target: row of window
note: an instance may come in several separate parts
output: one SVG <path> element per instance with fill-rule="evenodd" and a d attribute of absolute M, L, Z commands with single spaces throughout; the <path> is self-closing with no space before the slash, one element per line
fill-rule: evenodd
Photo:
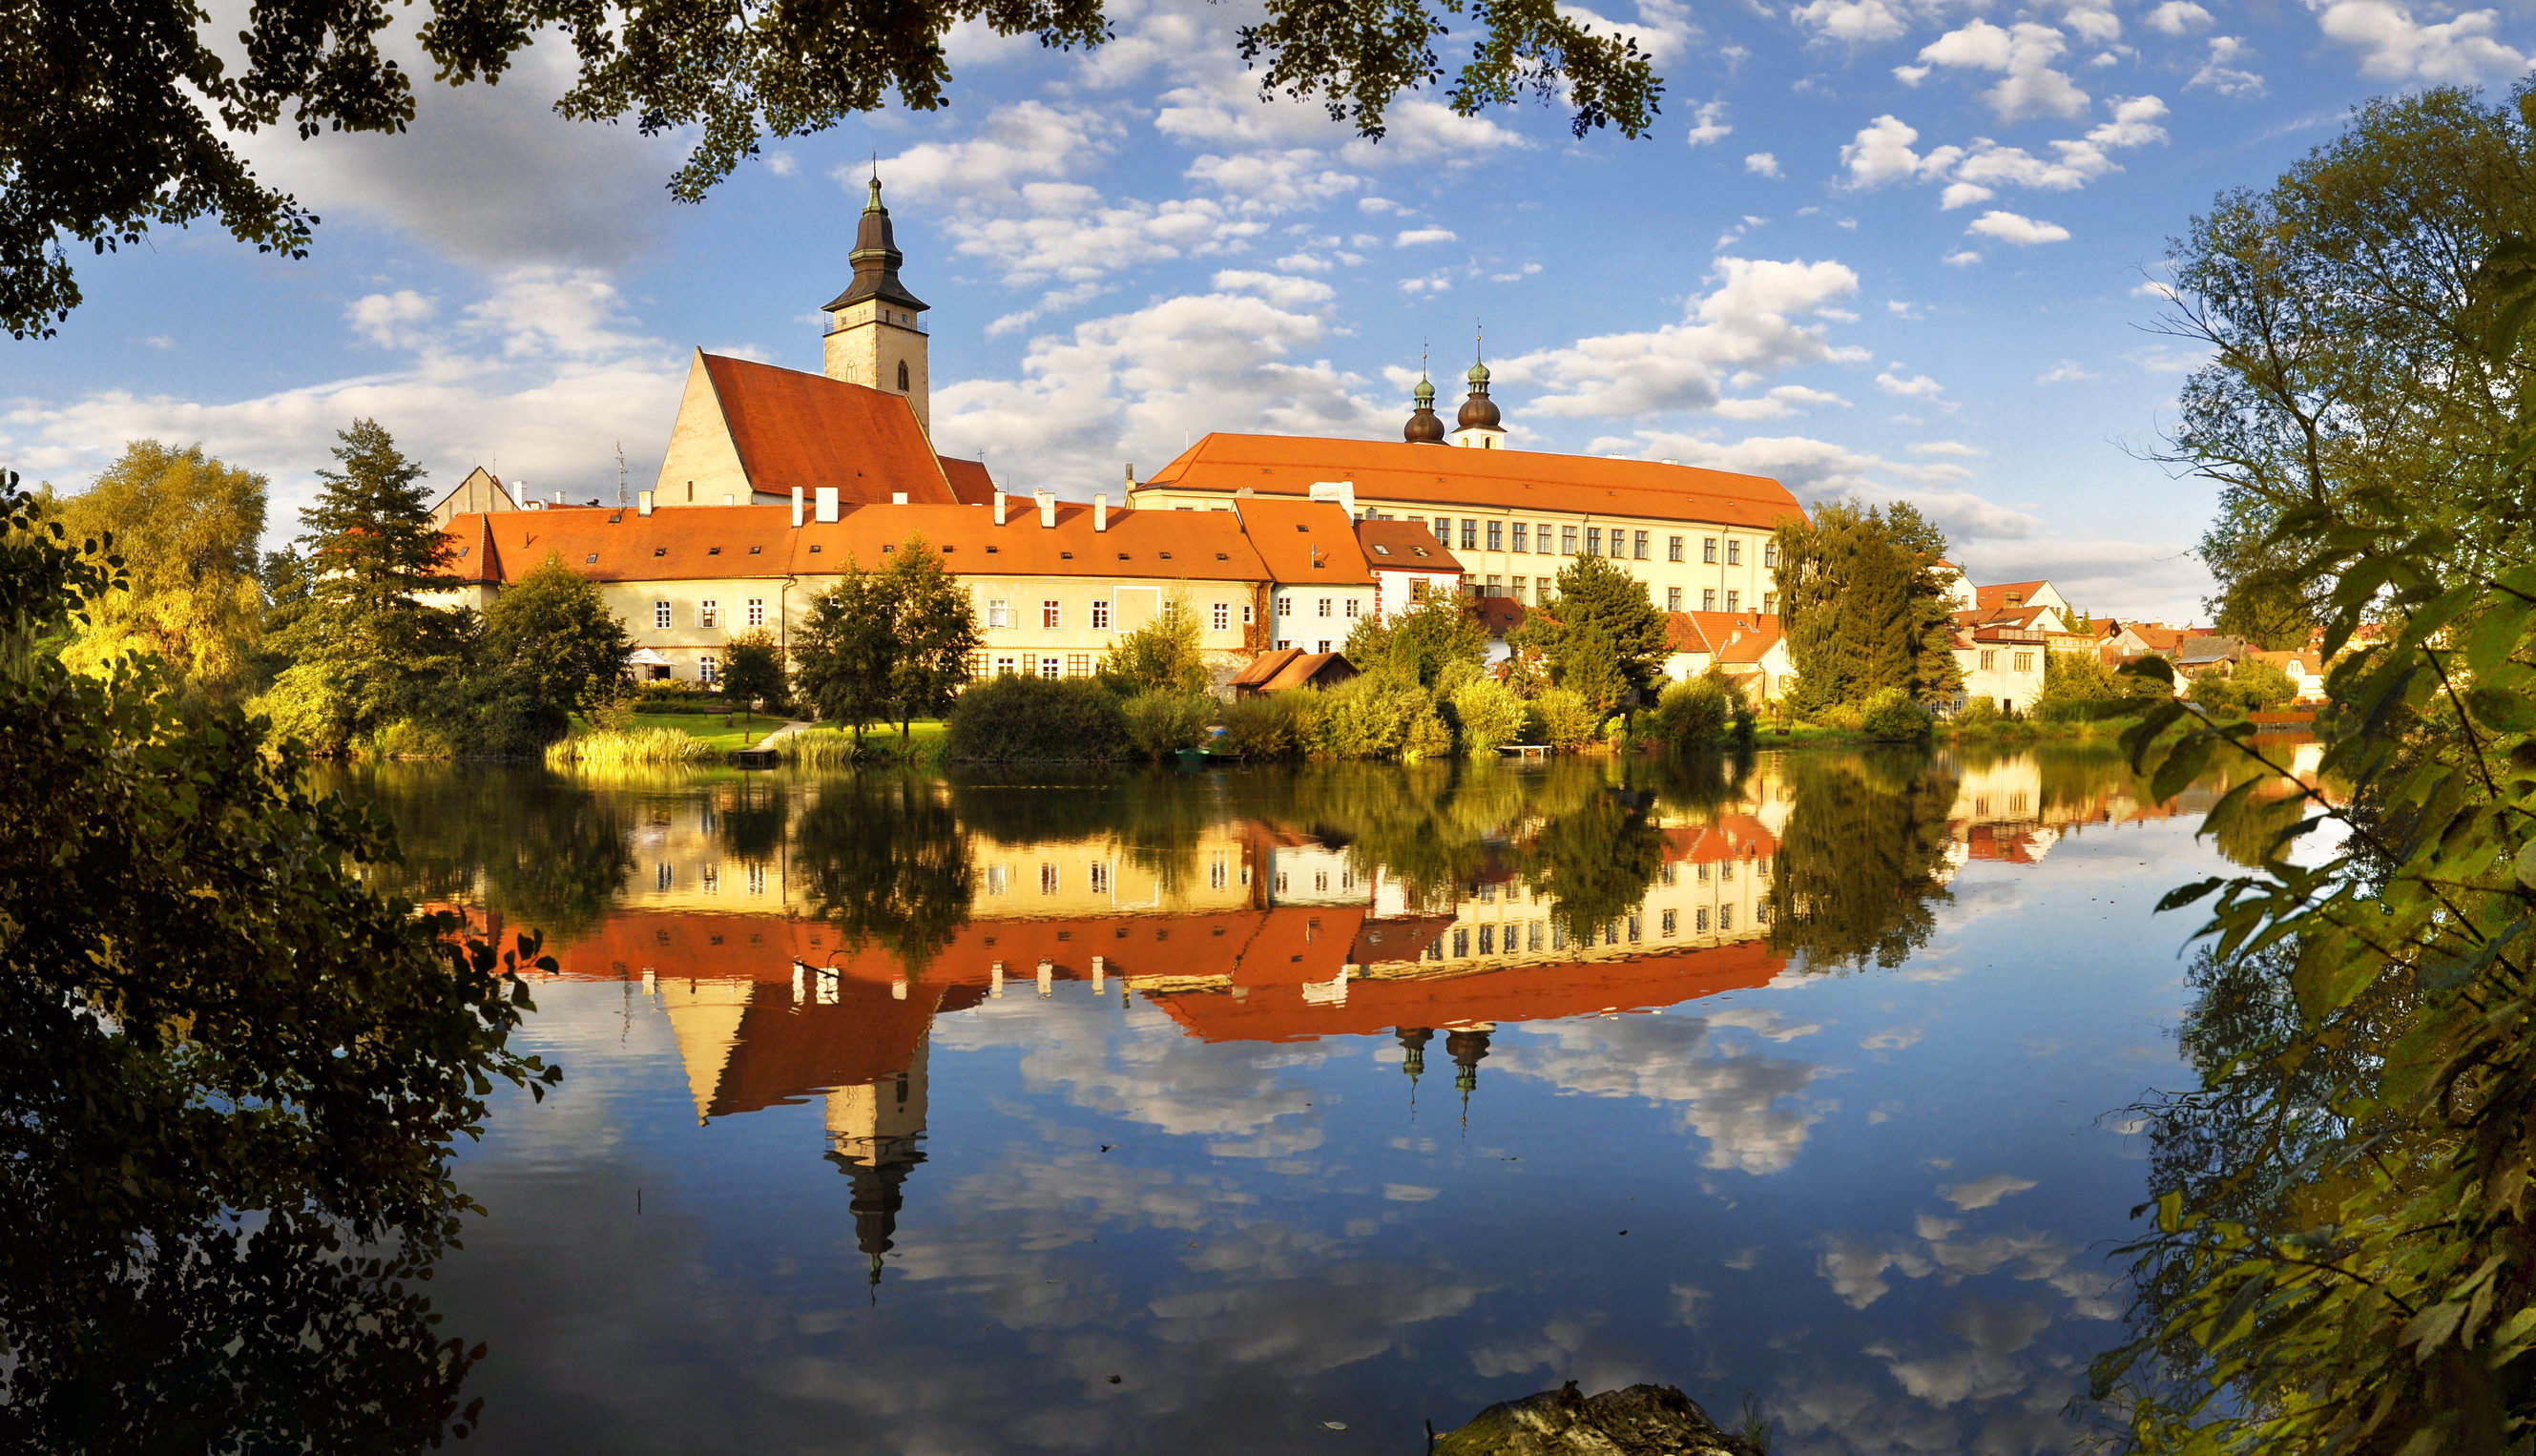
<path fill-rule="evenodd" d="M 1363 603 L 1359 598 L 1334 599 L 1328 596 L 1316 598 L 1316 608 L 1313 614 L 1320 618 L 1331 618 L 1334 614 L 1334 603 L 1343 603 L 1343 617 L 1354 619 L 1360 615 Z M 1294 606 L 1297 599 L 1293 595 L 1281 594 L 1276 599 L 1275 615 L 1285 618 L 1295 615 Z"/>
<path fill-rule="evenodd" d="M 1014 625 L 1014 612 L 1007 599 L 988 599 L 984 624 L 987 629 L 1008 629 Z M 1041 613 L 1042 629 L 1063 630 L 1064 604 L 1057 599 L 1043 599 Z M 1110 630 L 1112 625 L 1112 603 L 1106 600 L 1095 600 L 1089 605 L 1089 625 L 1092 630 Z M 1210 626 L 1217 631 L 1229 630 L 1232 624 L 1232 603 L 1219 601 L 1210 606 Z M 1241 621 L 1247 626 L 1253 619 L 1251 606 L 1245 603 L 1241 608 Z"/>
<path fill-rule="evenodd" d="M 2019 673 L 2027 673 L 2033 670 L 2034 654 L 2030 652 L 2013 652 L 2012 657 L 2012 671 Z M 1982 650 L 1979 655 L 1980 670 L 1989 671 L 1996 670 L 1996 660 L 1999 654 L 1995 650 Z"/>
<path fill-rule="evenodd" d="M 994 675 L 1035 675 L 1051 680 L 1093 675 L 1094 656 L 1088 652 L 1029 654 L 977 652 L 970 655 L 967 665 L 973 678 Z"/>
<path fill-rule="evenodd" d="M 750 863 L 745 866 L 744 894 L 751 896 L 762 896 L 766 893 L 767 879 L 765 866 L 761 863 Z M 698 889 L 708 895 L 718 894 L 721 887 L 721 864 L 708 863 L 699 867 L 697 874 Z M 675 868 L 667 862 L 657 862 L 655 875 L 656 891 L 670 892 L 678 886 Z M 714 943 L 721 943 L 718 935 Z"/>
<path fill-rule="evenodd" d="M 694 625 L 702 630 L 721 627 L 720 603 L 712 599 L 697 602 Z M 750 628 L 762 628 L 766 623 L 766 608 L 764 599 L 751 598 L 743 601 L 744 624 Z M 654 621 L 656 629 L 666 630 L 673 626 L 673 603 L 666 600 L 656 600 Z"/>
<path fill-rule="evenodd" d="M 1486 549 L 1490 551 L 1506 550 L 1510 533 L 1511 552 L 1548 554 L 1552 552 L 1554 530 L 1557 555 L 1579 555 L 1580 528 L 1542 523 L 1536 528 L 1525 522 L 1483 521 L 1474 517 L 1459 519 L 1458 547 L 1465 550 Z M 1581 527 L 1582 554 L 1645 560 L 1650 559 L 1651 532 Z M 1440 543 L 1455 544 L 1455 517 L 1432 516 L 1429 528 Z M 1723 565 L 1742 565 L 1743 542 L 1736 538 L 1723 538 Z M 1701 540 L 1701 561 L 1706 564 L 1720 563 L 1721 538 L 1707 537 Z M 1667 561 L 1684 562 L 1687 537 L 1671 535 L 1667 542 Z M 1773 569 L 1777 566 L 1776 542 L 1763 543 L 1762 564 Z"/>
<path fill-rule="evenodd" d="M 1429 945 L 1424 958 L 1432 961 L 1444 959 L 1447 954 L 1455 958 L 1568 950 L 1571 941 L 1563 924 L 1539 919 L 1502 924 L 1458 925 Z M 1639 944 L 1645 939 L 1643 915 L 1633 914 L 1607 921 L 1600 931 L 1601 945 Z M 1680 934 L 1680 912 L 1666 909 L 1660 913 L 1658 938 Z M 1731 933 L 1735 928 L 1735 906 L 1723 905 L 1714 908 L 1717 933 Z M 1710 909 L 1693 909 L 1691 934 L 1710 934 Z M 1598 939 L 1592 928 L 1574 939 L 1577 948 L 1592 948 Z M 1767 925 L 1769 906 L 1765 903 L 1753 907 L 1755 925 Z"/>
<path fill-rule="evenodd" d="M 1666 604 L 1668 611 L 1682 611 L 1685 598 L 1683 588 L 1668 587 Z M 1715 589 L 1701 589 L 1699 611 L 1714 611 L 1719 609 L 1719 592 Z M 1725 612 L 1733 613 L 1742 610 L 1742 595 L 1739 590 L 1727 589 L 1723 595 Z M 1776 592 L 1766 592 L 1760 595 L 1760 611 L 1775 615 L 1777 596 Z"/>
<path fill-rule="evenodd" d="M 1110 894 L 1113 888 L 1113 869 L 1106 861 L 1089 864 L 1087 874 L 1089 892 L 1096 895 Z M 1044 861 L 1039 865 L 1038 882 L 1040 895 L 1052 896 L 1060 893 L 1062 881 L 1060 866 L 1052 861 Z M 1009 870 L 1006 865 L 985 865 L 985 895 L 999 897 L 1011 893 Z M 1219 876 L 1222 868 L 1220 863 L 1216 866 Z M 1219 880 L 1215 888 L 1223 888 Z"/>

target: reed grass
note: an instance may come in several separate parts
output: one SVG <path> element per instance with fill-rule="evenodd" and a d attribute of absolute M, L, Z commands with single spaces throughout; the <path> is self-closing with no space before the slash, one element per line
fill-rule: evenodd
<path fill-rule="evenodd" d="M 629 729 L 597 729 L 550 744 L 544 754 L 546 766 L 555 769 L 618 769 L 632 767 L 719 763 L 726 751 L 708 740 L 672 728 L 645 728 Z"/>

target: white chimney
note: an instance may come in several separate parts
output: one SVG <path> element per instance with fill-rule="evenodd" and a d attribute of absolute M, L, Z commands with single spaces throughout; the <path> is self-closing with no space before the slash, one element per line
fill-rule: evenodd
<path fill-rule="evenodd" d="M 1097 493 L 1095 497 L 1094 530 L 1098 533 L 1106 532 L 1108 521 L 1107 493 Z"/>
<path fill-rule="evenodd" d="M 905 505 L 909 503 L 908 492 L 899 491 L 892 494 L 892 505 Z"/>
<path fill-rule="evenodd" d="M 1354 484 L 1352 480 L 1311 482 L 1307 495 L 1311 500 L 1338 503 L 1352 520 L 1355 515 Z"/>
<path fill-rule="evenodd" d="M 564 493 L 560 491 L 554 491 L 551 496 L 552 505 L 560 507 L 564 502 Z"/>
<path fill-rule="evenodd" d="M 1055 523 L 1056 497 L 1052 491 L 1046 489 L 1038 489 L 1033 492 L 1039 511 L 1041 525 L 1045 529 L 1052 529 Z"/>
<path fill-rule="evenodd" d="M 638 516 L 647 517 L 654 513 L 654 492 L 647 490 L 637 492 L 637 502 Z"/>
<path fill-rule="evenodd" d="M 839 519 L 839 487 L 829 486 L 816 487 L 815 504 L 815 519 L 821 523 L 836 523 Z"/>
<path fill-rule="evenodd" d="M 792 489 L 792 526 L 797 530 L 804 524 L 805 512 L 805 488 L 795 484 Z"/>
<path fill-rule="evenodd" d="M 1006 524 L 1007 504 L 1007 493 L 999 486 L 993 491 L 993 525 L 1000 527 Z"/>

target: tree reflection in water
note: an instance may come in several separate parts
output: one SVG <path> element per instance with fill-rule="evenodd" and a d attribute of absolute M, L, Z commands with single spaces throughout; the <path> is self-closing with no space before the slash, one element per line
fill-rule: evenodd
<path fill-rule="evenodd" d="M 1782 766 L 1793 802 L 1780 836 L 1778 871 L 1772 887 L 1770 928 L 1773 947 L 1816 967 L 1898 967 L 1934 927 L 1934 905 L 1947 901 L 1949 818 L 1957 792 L 1957 777 L 1924 750 L 1888 749 L 1854 755 L 1790 754 Z"/>
<path fill-rule="evenodd" d="M 816 913 L 838 926 L 852 948 L 877 943 L 901 961 L 910 976 L 919 976 L 968 919 L 977 880 L 967 836 L 940 785 L 907 773 L 857 775 L 822 783 L 794 829 L 792 865 Z"/>

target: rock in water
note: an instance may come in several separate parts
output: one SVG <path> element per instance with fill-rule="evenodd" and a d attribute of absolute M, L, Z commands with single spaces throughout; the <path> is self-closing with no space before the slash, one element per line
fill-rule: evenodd
<path fill-rule="evenodd" d="M 1465 1425 L 1435 1440 L 1430 1456 L 1762 1456 L 1751 1443 L 1717 1428 L 1697 1404 L 1674 1386 L 1643 1384 L 1584 1397 L 1572 1380 L 1559 1389 L 1490 1407 Z"/>

